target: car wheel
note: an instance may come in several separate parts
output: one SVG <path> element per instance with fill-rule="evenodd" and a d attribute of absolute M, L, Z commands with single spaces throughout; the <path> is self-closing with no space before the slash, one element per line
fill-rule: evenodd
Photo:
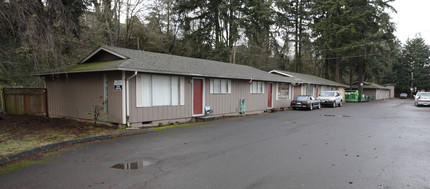
<path fill-rule="evenodd" d="M 313 109 L 313 104 L 310 104 L 309 110 L 312 111 Z"/>
<path fill-rule="evenodd" d="M 343 103 L 342 105 L 342 101 L 340 101 L 339 106 L 340 107 L 342 107 Z"/>
<path fill-rule="evenodd" d="M 296 110 L 296 107 L 293 107 L 293 110 Z"/>
<path fill-rule="evenodd" d="M 333 108 L 337 107 L 336 106 L 336 102 L 334 101 L 332 105 Z"/>

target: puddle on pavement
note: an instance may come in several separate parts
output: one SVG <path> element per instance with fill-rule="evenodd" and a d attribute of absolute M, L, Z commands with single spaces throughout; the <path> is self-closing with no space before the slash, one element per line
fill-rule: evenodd
<path fill-rule="evenodd" d="M 328 117 L 335 117 L 335 115 L 323 115 L 321 116 Z"/>
<path fill-rule="evenodd" d="M 341 117 L 348 118 L 352 116 L 344 115 L 337 116 L 335 115 L 322 115 L 320 116 L 327 117 Z"/>
<path fill-rule="evenodd" d="M 120 163 L 116 164 L 110 168 L 121 169 L 128 170 L 132 170 L 141 169 L 141 168 L 155 164 L 155 162 L 146 160 L 145 161 L 141 161 L 128 163 Z"/>

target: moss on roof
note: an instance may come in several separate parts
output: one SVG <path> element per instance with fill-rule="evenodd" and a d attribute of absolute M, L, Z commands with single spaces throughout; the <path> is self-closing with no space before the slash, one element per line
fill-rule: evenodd
<path fill-rule="evenodd" d="M 124 60 L 119 60 L 121 61 L 113 61 L 97 62 L 91 63 L 79 64 L 75 65 L 68 70 L 73 71 L 91 70 L 95 70 L 103 68 L 111 68 L 115 67 L 120 63 L 124 62 Z"/>
<path fill-rule="evenodd" d="M 56 74 L 63 73 L 83 72 L 98 71 L 102 71 L 118 70 L 118 68 L 121 64 L 125 62 L 127 60 L 117 60 L 113 61 L 109 61 L 97 62 L 81 64 L 75 64 L 56 68 L 56 69 L 44 71 L 37 74 L 36 75 Z"/>

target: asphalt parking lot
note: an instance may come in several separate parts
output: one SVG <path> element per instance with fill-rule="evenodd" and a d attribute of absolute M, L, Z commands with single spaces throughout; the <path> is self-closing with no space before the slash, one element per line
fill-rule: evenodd
<path fill-rule="evenodd" d="M 421 188 L 426 189 L 430 188 L 430 125 L 428 121 L 430 113 L 430 107 L 414 107 L 412 99 L 395 99 L 383 101 L 375 101 L 368 103 L 346 104 L 342 107 L 321 109 L 310 111 L 304 110 L 280 112 L 247 117 L 215 121 L 184 127 L 162 130 L 142 135 L 128 137 L 97 143 L 80 145 L 60 154 L 57 158 L 0 176 L 0 188 L 190 188 L 245 188 Z"/>

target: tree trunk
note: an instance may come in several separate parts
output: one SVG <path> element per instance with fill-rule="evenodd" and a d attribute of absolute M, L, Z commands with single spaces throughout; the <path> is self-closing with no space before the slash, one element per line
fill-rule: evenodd
<path fill-rule="evenodd" d="M 295 72 L 299 72 L 298 62 L 297 57 L 298 59 L 298 52 L 299 54 L 298 49 L 298 16 L 296 13 L 295 18 L 295 24 L 294 22 L 295 26 L 295 55 L 294 59 L 296 60 L 294 60 L 295 66 Z M 296 4 L 297 4 L 297 0 L 296 0 Z"/>
<path fill-rule="evenodd" d="M 335 61 L 336 68 L 335 69 L 335 81 L 338 82 L 340 81 L 340 72 L 339 68 L 340 70 L 339 66 L 339 62 L 340 62 L 339 58 L 336 58 Z"/>
<path fill-rule="evenodd" d="M 171 1 L 168 1 L 167 4 L 167 36 L 170 37 L 170 15 L 171 17 L 170 13 L 171 5 Z"/>
<path fill-rule="evenodd" d="M 327 59 L 325 59 L 325 78 L 328 79 L 329 79 L 329 60 Z"/>
<path fill-rule="evenodd" d="M 116 12 L 114 9 L 115 13 L 115 18 L 116 24 L 115 28 L 116 32 L 115 39 L 116 37 L 115 45 L 118 46 L 120 37 L 120 31 L 121 25 L 120 21 L 121 9 L 121 0 L 116 0 L 115 5 Z"/>
<path fill-rule="evenodd" d="M 363 93 L 363 89 L 361 85 L 363 82 L 364 66 L 364 59 L 362 60 L 358 63 L 358 81 L 357 85 L 358 87 L 359 93 Z"/>
<path fill-rule="evenodd" d="M 350 90 L 352 87 L 351 88 L 353 81 L 353 63 L 350 63 L 350 68 L 349 73 L 350 71 L 349 75 L 350 74 L 349 84 L 350 86 Z"/>

